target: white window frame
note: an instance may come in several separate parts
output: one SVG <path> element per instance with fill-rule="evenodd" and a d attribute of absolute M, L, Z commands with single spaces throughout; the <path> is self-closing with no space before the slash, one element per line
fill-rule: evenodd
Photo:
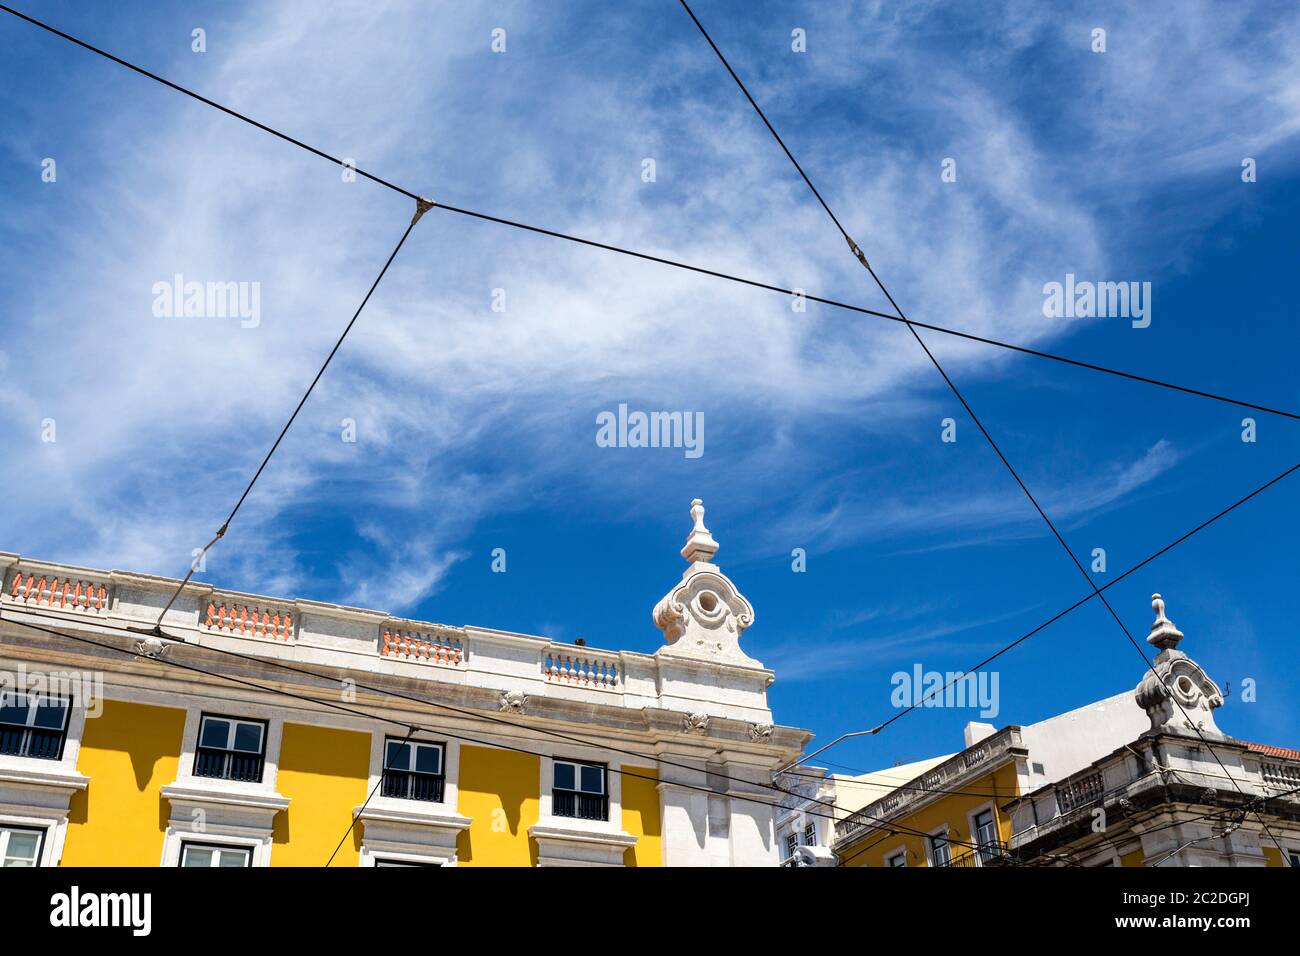
<path fill-rule="evenodd" d="M 461 745 L 457 739 L 429 740 L 412 737 L 409 743 L 442 747 L 443 798 L 441 802 L 414 800 L 382 795 L 382 782 L 388 742 L 402 742 L 403 737 L 394 737 L 391 729 L 375 729 L 372 724 L 367 792 L 375 794 L 358 820 L 357 826 L 362 838 L 358 863 L 359 867 L 372 867 L 381 859 L 404 863 L 440 866 L 457 866 L 457 836 L 471 825 L 471 820 L 458 813 L 459 790 L 458 785 Z"/>
<path fill-rule="evenodd" d="M 43 867 L 50 835 L 50 827 L 28 826 L 16 825 L 5 822 L 0 822 L 0 868 L 11 868 L 3 866 L 8 855 L 8 849 L 11 836 L 13 832 L 35 833 L 38 838 L 35 857 L 32 861 L 32 868 Z"/>
<path fill-rule="evenodd" d="M 553 819 L 575 823 L 580 826 L 591 825 L 606 827 L 612 824 L 615 817 L 614 797 L 612 793 L 610 764 L 566 756 L 562 757 L 553 757 L 550 761 L 550 786 L 546 792 L 548 808 Z M 560 764 L 574 767 L 574 788 L 568 791 L 578 795 L 603 796 L 606 802 L 606 820 L 587 819 L 577 816 L 556 816 L 553 810 L 553 798 L 555 790 L 568 788 L 558 788 L 556 781 L 556 772 Z M 600 770 L 602 790 L 597 793 L 582 788 L 582 772 L 583 768 Z"/>
<path fill-rule="evenodd" d="M 901 847 L 891 853 L 885 855 L 884 862 L 886 867 L 891 868 L 898 866 L 907 867 L 907 851 L 906 847 Z M 903 863 L 895 865 L 892 861 L 897 859 L 901 859 Z"/>
<path fill-rule="evenodd" d="M 57 729 L 63 737 L 59 758 L 34 757 L 24 754 L 8 754 L 3 756 L 38 761 L 47 766 L 61 764 L 64 752 L 68 746 L 74 703 L 71 699 L 31 692 L 24 689 L 3 692 L 3 697 L 24 697 L 27 701 L 27 715 L 23 724 L 4 722 L 0 726 L 11 727 L 23 727 L 27 732 L 35 729 L 52 731 Z M 63 719 L 60 728 L 42 727 L 38 728 L 35 723 L 36 715 L 43 703 L 57 703 L 63 706 Z"/>
<path fill-rule="evenodd" d="M 801 834 L 801 838 L 803 845 L 810 846 L 814 846 L 818 845 L 817 828 L 816 821 L 806 823 Z M 811 836 L 808 832 L 811 831 Z"/>
<path fill-rule="evenodd" d="M 928 834 L 927 839 L 927 859 L 930 867 L 946 867 L 952 864 L 952 849 L 953 845 L 949 833 L 949 829 L 946 825 Z M 941 864 L 937 862 L 936 847 L 936 840 L 942 840 L 946 851 L 947 860 Z"/>
<path fill-rule="evenodd" d="M 977 828 L 977 820 L 984 813 L 990 814 L 994 840 L 1000 839 L 996 809 L 991 801 L 990 802 L 975 808 L 967 814 L 972 846 L 971 850 L 974 855 L 974 866 L 985 866 L 978 848 L 982 843 Z"/>
<path fill-rule="evenodd" d="M 163 786 L 162 794 L 170 806 L 160 863 L 163 868 L 178 867 L 184 842 L 228 845 L 252 849 L 252 867 L 269 867 L 274 840 L 273 814 L 288 807 L 289 800 L 276 791 L 279 756 L 285 720 L 284 712 L 268 715 L 266 705 L 247 701 L 204 696 L 187 707 L 176 781 Z M 260 722 L 266 726 L 262 744 L 263 772 L 259 783 L 193 775 L 204 716 L 235 721 Z M 205 832 L 195 832 L 195 812 L 201 808 L 208 816 Z M 316 726 L 294 714 L 289 720 Z"/>
<path fill-rule="evenodd" d="M 574 786 L 571 792 L 589 795 L 609 797 L 608 767 L 603 764 L 598 764 L 570 758 L 554 758 L 552 772 L 552 789 L 560 789 L 555 782 L 555 770 L 561 765 L 572 766 L 574 770 Z M 601 776 L 601 790 L 593 792 L 585 789 L 582 785 L 582 772 L 583 768 L 600 770 Z"/>
<path fill-rule="evenodd" d="M 622 833 L 621 795 L 622 763 L 612 758 L 610 752 L 594 749 L 588 750 L 580 746 L 565 746 L 559 754 L 553 749 L 546 747 L 550 752 L 540 760 L 540 791 L 539 824 L 544 827 L 558 827 L 569 830 L 581 829 L 602 832 Z M 601 764 L 605 766 L 604 781 L 608 806 L 607 821 L 587 820 L 576 817 L 558 817 L 553 814 L 554 764 L 558 763 Z"/>
<path fill-rule="evenodd" d="M 787 860 L 793 859 L 799 845 L 799 834 L 793 831 L 785 836 L 784 846 L 785 854 L 784 859 Z"/>
<path fill-rule="evenodd" d="M 398 812 L 439 818 L 458 815 L 459 788 L 458 784 L 461 742 L 455 739 L 441 740 L 425 740 L 414 736 L 410 742 L 428 745 L 436 744 L 442 747 L 443 797 L 442 802 L 421 801 L 383 796 L 381 782 L 386 756 L 386 742 L 394 736 L 390 730 L 371 730 L 371 743 L 369 775 L 366 793 L 375 792 L 369 806 Z"/>
<path fill-rule="evenodd" d="M 414 803 L 421 804 L 444 805 L 447 800 L 447 767 L 448 757 L 446 744 L 442 742 L 413 739 L 407 740 L 387 734 L 383 741 L 381 755 L 381 773 L 390 769 L 411 774 L 419 774 L 425 776 L 441 776 L 443 784 L 442 798 L 437 801 L 423 801 L 408 797 L 387 797 L 387 799 L 401 801 L 404 805 Z M 403 771 L 387 766 L 389 747 L 393 745 L 411 747 L 411 757 L 408 770 Z M 438 774 L 433 774 L 415 770 L 416 762 L 416 752 L 419 748 L 438 751 Z"/>
<path fill-rule="evenodd" d="M 196 840 L 182 840 L 177 863 L 177 867 L 184 867 L 184 862 L 187 851 L 194 848 L 216 851 L 213 857 L 213 862 L 209 864 L 209 868 L 221 868 L 218 863 L 219 857 L 216 853 L 229 851 L 243 853 L 246 861 L 244 868 L 251 868 L 254 864 L 254 848 L 250 845 L 230 843 L 208 842 Z"/>
<path fill-rule="evenodd" d="M 200 749 L 220 750 L 226 753 L 239 754 L 255 754 L 263 760 L 262 777 L 266 775 L 266 759 L 270 733 L 270 720 L 242 717 L 217 713 L 202 713 L 200 717 L 197 736 L 195 740 L 195 761 L 191 763 L 191 773 L 197 761 L 197 754 Z M 206 726 L 211 721 L 221 721 L 229 724 L 226 739 L 224 747 L 205 747 L 202 743 Z M 235 741 L 240 727 L 254 727 L 258 732 L 258 750 L 254 751 L 235 747 Z M 247 784 L 260 783 L 260 781 L 233 781 Z M 230 779 L 228 778 L 202 777 L 199 779 Z"/>
<path fill-rule="evenodd" d="M 230 724 L 226 743 L 223 747 L 210 749 L 221 749 L 232 752 L 265 754 L 266 739 L 269 729 L 266 721 L 239 717 L 228 716 L 217 713 L 201 714 L 198 739 L 195 747 L 202 747 L 203 731 L 208 721 L 224 721 Z M 247 726 L 255 728 L 258 732 L 259 748 L 255 751 L 235 747 L 235 740 L 239 726 Z"/>
<path fill-rule="evenodd" d="M 267 716 L 265 707 L 237 700 L 218 700 L 214 698 L 195 703 L 187 709 L 182 748 L 177 771 L 176 785 L 199 790 L 243 792 L 255 791 L 275 794 L 280 748 L 283 734 L 284 716 Z M 265 724 L 265 733 L 262 745 L 263 771 L 261 782 L 237 781 L 215 777 L 197 776 L 193 773 L 201 736 L 203 717 L 249 722 L 257 721 Z"/>
<path fill-rule="evenodd" d="M 56 694 L 52 696 L 67 702 L 62 753 L 58 760 L 9 754 L 0 755 L 0 792 L 0 826 L 45 830 L 39 866 L 51 867 L 60 864 L 67 831 L 71 800 L 76 793 L 86 790 L 90 779 L 77 771 L 86 719 L 97 717 L 102 710 L 103 697 L 97 696 L 88 700 L 74 693 L 70 698 Z"/>

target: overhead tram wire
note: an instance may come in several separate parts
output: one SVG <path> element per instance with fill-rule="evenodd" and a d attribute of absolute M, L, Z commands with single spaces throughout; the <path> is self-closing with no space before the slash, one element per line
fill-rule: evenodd
<path fill-rule="evenodd" d="M 930 329 L 948 334 L 955 335 L 975 341 L 980 341 L 999 346 L 1031 354 L 1035 354 L 1076 365 L 1080 367 L 1090 368 L 1108 373 L 1135 380 L 1142 381 L 1183 392 L 1190 394 L 1195 394 L 1236 405 L 1243 407 L 1253 408 L 1258 410 L 1280 415 L 1284 417 L 1296 418 L 1300 418 L 1300 415 L 1275 409 L 1270 408 L 1256 404 L 1243 402 L 1195 389 L 1163 382 L 1110 369 L 1062 357 L 1027 349 L 1007 343 L 1003 343 L 977 336 L 919 322 L 913 322 L 909 320 L 902 314 L 900 309 L 898 316 L 894 316 L 840 303 L 814 296 L 804 296 L 806 298 L 826 304 L 851 310 L 864 314 L 872 315 L 894 321 L 901 321 L 908 325 L 909 328 L 938 368 L 938 362 L 934 358 L 916 331 L 916 327 L 920 327 Z M 321 157 L 341 165 L 340 161 L 333 157 L 319 150 L 263 124 L 257 122 L 237 112 L 199 95 L 146 70 L 145 70 L 76 38 L 31 17 L 2 4 L 0 4 L 0 9 L 34 25 L 46 30 L 51 33 L 108 59 L 167 86 L 192 97 L 234 117 L 245 121 L 256 127 L 279 137 L 291 143 L 307 150 Z M 450 211 L 462 214 L 519 228 L 564 239 L 629 255 L 669 265 L 719 277 L 753 286 L 780 292 L 787 295 L 793 294 L 793 290 L 787 290 L 774 286 L 752 280 L 747 280 L 711 270 L 704 269 L 686 264 L 624 249 L 584 239 L 579 238 L 529 225 L 512 221 L 465 209 L 460 209 L 452 206 L 444 205 L 441 207 Z M 423 200 L 414 193 L 396 186 L 378 177 L 358 169 L 357 172 L 366 178 L 378 183 L 414 199 L 419 203 L 423 203 L 428 202 Z M 850 244 L 851 249 L 876 280 L 877 283 L 885 293 L 890 300 L 892 305 L 897 309 L 896 303 L 893 302 L 892 298 L 885 289 L 865 258 L 861 251 L 845 232 L 845 237 Z M 207 547 L 210 548 L 216 543 L 225 532 L 225 525 L 224 525 Z M 1146 659 L 1140 648 L 1134 642 L 1134 646 L 1142 656 Z M 176 596 L 183 590 L 184 583 L 181 588 L 173 598 L 169 605 L 174 602 Z M 423 210 L 422 210 L 415 215 L 417 220 Z M 186 580 L 193 574 L 192 568 Z M 1100 597 L 1100 592 L 1098 589 L 1095 594 Z M 775 136 L 775 129 L 771 130 Z M 964 398 L 962 400 L 963 405 L 965 405 Z M 979 424 L 978 419 L 975 419 L 977 424 Z M 960 399 L 960 393 L 956 393 Z M 162 619 L 160 615 L 159 625 Z M 808 185 L 812 186 L 810 180 Z M 414 226 L 414 219 L 411 225 Z M 756 109 L 758 104 L 754 104 Z M 410 226 L 407 231 L 409 234 Z M 982 424 L 980 429 L 983 431 Z M 808 180 L 805 174 L 805 180 Z M 945 379 L 948 379 L 945 373 Z M 1119 622 L 1122 628 L 1122 622 Z M 840 224 L 836 221 L 837 226 Z M 793 156 L 789 157 L 793 160 Z M 829 213 L 829 206 L 827 210 Z M 789 156 L 788 150 L 786 151 Z"/>
<path fill-rule="evenodd" d="M 944 326 L 913 320 L 817 295 L 802 292 L 803 299 L 869 317 L 901 323 L 958 338 L 1227 404 L 1294 420 L 1300 420 L 1300 413 L 1272 407 L 1101 365 Z M 0 2 L 0 10 L 99 56 L 339 166 L 345 166 L 363 178 L 413 200 L 420 201 L 419 195 L 384 178 L 368 172 L 324 151 L 52 26 Z M 796 290 L 712 269 L 450 204 L 439 201 L 437 208 L 451 213 L 731 282 L 787 296 L 795 296 Z M 855 244 L 851 244 L 856 256 L 861 252 Z"/>
<path fill-rule="evenodd" d="M 597 740 L 518 722 L 493 714 L 461 707 L 353 681 L 352 688 L 427 707 L 437 708 L 458 715 L 502 725 L 516 731 L 525 731 L 637 759 L 644 762 L 698 773 L 700 769 L 665 758 L 619 747 Z M 194 644 L 179 638 L 163 635 L 177 646 L 193 647 L 255 665 L 267 666 L 333 684 L 339 679 L 319 672 L 291 665 L 275 659 L 245 654 L 216 646 Z M 783 796 L 802 796 L 775 784 L 735 777 L 722 773 L 713 773 L 717 779 L 775 792 Z M 69 634 L 40 627 L 0 615 L 0 620 L 118 651 L 125 654 L 139 656 L 136 652 L 80 638 Z M 134 636 L 141 633 L 139 629 L 97 620 L 96 626 L 121 633 L 115 636 Z M 62 622 L 61 617 L 27 609 L 26 615 Z M 437 730 L 429 732 L 475 743 L 485 742 Z M 836 805 L 828 801 L 812 799 L 813 803 L 836 810 Z M 222 680 L 224 675 L 179 664 Z M 277 689 L 255 684 L 248 685 L 273 693 L 281 693 Z M 302 695 L 290 695 L 303 700 L 316 700 Z M 833 815 L 815 814 L 832 820 Z M 165 658 L 151 658 L 174 664 Z M 375 717 L 392 723 L 401 722 Z M 631 772 L 626 772 L 633 777 L 641 776 Z M 526 754 L 534 751 L 520 750 Z"/>
<path fill-rule="evenodd" d="M 661 758 L 612 747 L 603 743 L 550 730 L 529 726 L 487 714 L 459 709 L 453 706 L 367 685 L 359 684 L 360 689 L 426 706 L 438 707 L 446 710 L 503 724 L 516 729 L 529 730 L 559 739 L 563 739 L 635 757 L 649 762 L 673 766 L 684 766 Z M 1122 573 L 1100 590 L 1108 589 L 1180 544 L 1291 474 L 1300 469 L 1300 462 L 1247 494 Z M 255 657 L 208 645 L 207 650 L 227 656 L 276 667 L 320 680 L 333 681 L 329 676 L 269 659 Z M 1095 596 L 1090 594 L 969 670 L 976 670 L 996 658 Z M 872 735 L 917 707 L 930 695 L 921 699 L 871 731 Z M 740 782 L 772 790 L 785 795 L 801 796 L 777 786 L 745 780 Z M 139 629 L 101 622 L 97 625 L 133 634 L 140 633 Z M 62 619 L 28 609 L 27 615 Z M 198 646 L 177 638 L 167 638 L 182 646 Z M 17 624 L 41 631 L 47 630 L 24 622 L 12 621 Z M 109 645 L 101 645 L 122 653 L 132 653 Z M 828 805 L 827 801 L 813 801 Z M 813 814 L 832 818 L 825 814 Z M 941 693 L 941 689 L 930 693 Z M 724 779 L 735 779 L 723 775 Z"/>
<path fill-rule="evenodd" d="M 778 144 L 782 149 L 846 241 L 851 251 L 871 276 L 878 288 L 907 327 L 992 449 L 1030 502 L 1066 554 L 1114 620 L 1136 652 L 1178 708 L 1186 721 L 1226 775 L 1228 770 L 1200 729 L 1190 718 L 1182 704 L 1160 677 L 1153 664 L 1064 538 L 954 382 L 932 352 L 882 281 L 859 246 L 847 232 L 788 148 L 685 0 L 678 1 L 690 17 Z M 1261 816 L 1260 822 L 1279 851 L 1283 852 L 1281 844 Z M 1233 778 L 1234 787 L 1244 795 L 1239 783 Z"/>
<path fill-rule="evenodd" d="M 469 710 L 365 684 L 356 684 L 358 688 L 385 696 L 497 723 L 516 729 L 536 732 L 544 735 L 635 757 L 649 762 L 698 770 L 657 757 L 614 747 L 598 741 L 520 723 L 495 715 Z M 1118 584 L 1143 567 L 1152 562 L 1290 475 L 1300 469 L 1297 463 L 1242 497 L 1120 574 L 1100 589 L 1104 591 Z M 179 646 L 200 647 L 218 654 L 279 669 L 330 682 L 337 680 L 326 675 L 269 658 L 263 658 L 209 645 L 196 645 L 175 637 L 167 637 Z M 1093 598 L 1095 594 L 1089 594 L 968 670 L 977 670 Z M 946 687 L 929 693 L 872 730 L 873 735 L 918 707 L 932 694 L 943 692 Z M 785 795 L 801 796 L 795 792 L 776 786 L 743 780 L 744 784 L 763 787 Z M 99 622 L 98 625 L 134 635 L 141 632 L 136 628 Z M 27 609 L 27 615 L 59 620 L 63 618 Z M 44 629 L 10 619 L 14 623 L 40 630 Z M 719 775 L 722 779 L 737 780 L 726 775 Z M 122 653 L 130 652 L 108 646 Z M 827 805 L 827 801 L 814 801 Z"/>
<path fill-rule="evenodd" d="M 1260 795 L 1249 799 L 1240 807 L 1220 808 L 1202 813 L 1184 820 L 1177 820 L 1142 831 L 1142 835 L 1150 835 L 1164 830 L 1230 814 L 1242 813 L 1255 804 L 1267 804 L 1268 801 L 1300 793 L 1300 786 L 1276 794 Z M 864 847 L 857 848 L 844 862 L 851 862 L 885 841 L 887 836 L 878 839 Z M 1060 859 L 1063 854 L 1068 857 L 1078 856 L 1087 851 L 1081 850 L 1059 851 L 1054 854 L 1043 854 L 1050 859 Z M 1101 842 L 1118 849 L 1116 842 L 1103 837 Z M 1080 865 L 1077 860 L 1070 860 L 1076 865 Z M 1020 865 L 1028 865 L 1023 861 L 1018 861 Z"/>
<path fill-rule="evenodd" d="M 1126 579 L 1136 572 L 1279 482 L 1300 470 L 1300 461 L 1237 500 L 1176 539 L 1132 566 L 1099 588 L 1097 592 L 1090 593 L 963 672 L 968 673 L 976 671 L 1002 656 L 1095 597 Z M 928 693 L 870 731 L 873 736 L 919 707 L 932 695 L 942 693 L 960 678 L 956 678 L 942 687 Z"/>
<path fill-rule="evenodd" d="M 207 670 L 163 657 L 151 657 L 137 650 L 126 648 L 4 616 L 0 612 L 0 621 L 128 656 L 163 664 L 274 695 L 281 696 L 376 722 L 399 726 L 408 730 L 413 727 L 435 738 L 444 738 L 539 757 L 550 756 L 541 752 L 498 741 L 489 741 L 390 717 L 278 688 L 264 685 L 230 675 Z M 620 768 L 607 767 L 608 772 L 657 784 L 662 783 L 715 796 L 722 796 L 775 809 L 783 809 L 782 804 L 698 785 L 653 777 Z M 868 828 L 890 830 L 920 836 L 926 835 L 923 831 L 895 824 L 883 825 L 864 823 Z M 789 791 L 752 781 L 742 781 L 749 785 L 789 795 Z M 140 631 L 95 621 L 95 626 L 104 627 L 138 635 Z M 832 814 L 805 809 L 804 814 L 832 820 L 838 819 Z M 977 844 L 953 840 L 954 845 L 976 848 Z M 674 764 L 657 757 L 646 757 L 652 763 Z M 519 727 L 546 734 L 538 727 Z M 426 705 L 443 706 L 431 701 L 418 701 Z M 595 744 L 599 748 L 618 751 L 603 744 Z M 270 659 L 256 658 L 259 663 L 270 663 Z M 490 716 L 480 713 L 474 713 L 478 717 Z M 196 647 L 179 640 L 182 645 Z M 207 646 L 205 650 L 219 650 Z"/>
<path fill-rule="evenodd" d="M 236 503 L 211 540 L 201 550 L 192 562 L 189 570 L 159 614 L 152 631 L 162 637 L 161 625 L 165 616 L 192 578 L 201 560 L 214 545 L 225 536 L 231 522 L 243 505 L 331 362 L 336 355 L 417 222 L 430 206 L 429 201 L 417 197 L 417 211 L 388 257 L 363 299 L 326 358 Z"/>
<path fill-rule="evenodd" d="M 447 711 L 490 721 L 517 729 L 533 730 L 554 738 L 597 747 L 645 760 L 697 770 L 652 756 L 612 747 L 600 742 L 556 731 L 537 728 L 498 716 L 465 709 L 365 684 L 356 684 L 359 689 L 426 706 L 438 707 Z M 1300 469 L 1300 462 L 1257 487 L 1118 575 L 1099 589 L 1104 591 L 1119 584 L 1130 576 Z M 199 647 L 226 656 L 277 668 L 321 680 L 335 681 L 327 675 L 269 658 L 263 658 L 209 645 L 196 645 L 179 638 L 163 635 L 180 646 Z M 978 670 L 1097 596 L 1090 593 L 970 668 L 966 672 Z M 952 680 L 943 687 L 931 691 L 869 732 L 874 735 L 920 706 L 931 696 L 942 692 L 952 685 Z M 139 634 L 141 630 L 127 626 L 100 624 L 118 630 Z M 28 609 L 27 614 L 54 620 L 63 618 Z M 786 795 L 798 794 L 773 785 L 769 788 Z M 741 781 L 754 786 L 753 781 Z"/>
<path fill-rule="evenodd" d="M 347 828 L 326 863 L 325 868 L 330 866 L 349 836 L 354 832 L 357 821 L 361 818 L 375 795 L 379 790 L 384 781 L 384 774 L 381 766 L 377 781 L 368 794 L 360 809 L 354 813 Z M 411 726 L 402 742 L 403 747 L 410 742 L 416 731 L 417 727 Z M 385 743 L 385 754 L 388 743 Z"/>

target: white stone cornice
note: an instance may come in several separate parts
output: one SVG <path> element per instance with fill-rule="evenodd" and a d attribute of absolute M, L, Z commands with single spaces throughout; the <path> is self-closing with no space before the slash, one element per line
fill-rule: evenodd
<path fill-rule="evenodd" d="M 169 784 L 163 786 L 159 792 L 174 805 L 213 806 L 240 809 L 271 816 L 289 807 L 290 799 L 278 793 L 225 786 L 200 787 Z"/>
<path fill-rule="evenodd" d="M 385 805 L 376 805 L 373 801 L 370 805 L 355 808 L 353 814 L 357 819 L 369 822 L 401 826 L 426 827 L 435 827 L 460 831 L 468 828 L 472 822 L 471 818 L 446 809 L 440 804 L 429 804 L 429 809 L 410 810 L 398 809 Z"/>
<path fill-rule="evenodd" d="M 21 791 L 29 793 L 37 791 L 62 797 L 65 805 L 74 793 L 85 790 L 90 782 L 90 778 L 75 772 L 33 769 L 8 765 L 0 765 L 0 802 L 20 802 L 8 798 L 16 792 Z"/>
<path fill-rule="evenodd" d="M 576 819 L 572 825 L 536 824 L 529 828 L 528 833 L 538 844 L 538 866 L 623 866 L 625 850 L 636 845 L 637 838 L 625 832 L 582 827 Z"/>

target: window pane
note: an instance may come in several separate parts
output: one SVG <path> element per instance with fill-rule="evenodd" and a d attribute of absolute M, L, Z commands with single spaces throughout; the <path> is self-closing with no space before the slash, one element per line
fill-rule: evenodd
<path fill-rule="evenodd" d="M 219 867 L 245 867 L 247 864 L 247 851 L 241 850 L 226 849 L 219 851 Z"/>
<path fill-rule="evenodd" d="M 204 720 L 200 741 L 200 746 L 210 748 L 225 749 L 228 743 L 229 735 L 229 721 L 208 718 Z"/>
<path fill-rule="evenodd" d="M 558 789 L 571 790 L 575 789 L 575 766 L 572 764 L 556 762 L 555 767 L 555 787 Z"/>
<path fill-rule="evenodd" d="M 22 867 L 35 865 L 41 834 L 27 831 L 9 831 L 9 841 L 3 865 L 7 867 Z"/>
<path fill-rule="evenodd" d="M 0 696 L 0 722 L 21 725 L 25 725 L 28 717 L 28 703 L 25 695 L 19 695 L 7 692 Z"/>
<path fill-rule="evenodd" d="M 423 773 L 436 774 L 441 773 L 441 749 L 437 747 L 419 746 L 416 750 L 416 770 Z"/>
<path fill-rule="evenodd" d="M 603 768 L 584 766 L 580 768 L 581 774 L 581 791 L 588 793 L 600 794 L 604 792 L 603 777 Z"/>
<path fill-rule="evenodd" d="M 212 864 L 212 858 L 213 850 L 207 848 L 195 847 L 186 847 L 183 855 L 182 866 L 187 867 L 210 867 Z"/>
<path fill-rule="evenodd" d="M 410 769 L 409 756 L 409 744 L 391 741 L 387 743 L 386 769 L 405 770 Z"/>
<path fill-rule="evenodd" d="M 62 730 L 66 712 L 66 702 L 52 699 L 39 703 L 33 726 L 45 728 Z"/>
<path fill-rule="evenodd" d="M 241 723 L 236 725 L 234 745 L 234 749 L 246 752 L 257 753 L 261 752 L 262 729 L 261 725 Z"/>

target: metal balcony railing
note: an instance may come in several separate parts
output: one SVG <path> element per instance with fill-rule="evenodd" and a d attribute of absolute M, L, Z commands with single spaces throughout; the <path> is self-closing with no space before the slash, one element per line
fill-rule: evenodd
<path fill-rule="evenodd" d="M 554 790 L 552 798 L 552 815 L 559 817 L 567 817 L 591 820 L 608 820 L 608 796 L 603 794 L 599 795 L 560 790 Z"/>
<path fill-rule="evenodd" d="M 260 754 L 202 748 L 197 750 L 194 772 L 195 776 L 225 779 L 242 782 L 261 782 L 264 759 Z"/>

